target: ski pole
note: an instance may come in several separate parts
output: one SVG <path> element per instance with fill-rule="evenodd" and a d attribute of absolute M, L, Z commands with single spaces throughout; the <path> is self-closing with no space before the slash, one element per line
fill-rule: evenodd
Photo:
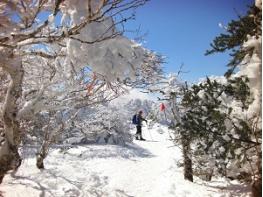
<path fill-rule="evenodd" d="M 147 129 L 148 131 L 152 141 L 153 141 L 153 138 L 149 129 L 149 126 L 147 122 L 146 121 Z"/>

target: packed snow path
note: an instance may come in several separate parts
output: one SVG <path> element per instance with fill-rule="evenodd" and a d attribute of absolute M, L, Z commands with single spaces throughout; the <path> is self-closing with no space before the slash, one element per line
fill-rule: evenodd
<path fill-rule="evenodd" d="M 239 184 L 230 183 L 225 180 L 216 180 L 208 184 L 198 179 L 193 183 L 184 180 L 182 169 L 177 166 L 178 160 L 181 160 L 181 153 L 180 149 L 172 144 L 167 133 L 167 129 L 156 126 L 150 130 L 145 127 L 143 129 L 143 134 L 147 141 L 135 141 L 134 144 L 129 144 L 125 147 L 112 145 L 97 145 L 79 146 L 64 150 L 60 150 L 56 149 L 51 151 L 45 163 L 46 169 L 41 171 L 35 167 L 35 158 L 32 152 L 30 153 L 31 157 L 24 160 L 14 179 L 9 175 L 5 177 L 4 182 L 1 186 L 0 189 L 5 197 L 47 197 L 51 196 L 60 197 L 148 197 L 198 197 L 215 196 L 219 197 L 228 196 L 249 196 L 245 191 L 246 189 Z"/>

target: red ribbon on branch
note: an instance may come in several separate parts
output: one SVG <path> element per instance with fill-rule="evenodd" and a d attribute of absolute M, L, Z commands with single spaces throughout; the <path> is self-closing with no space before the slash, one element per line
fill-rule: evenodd
<path fill-rule="evenodd" d="M 160 107 L 160 111 L 164 111 L 165 110 L 165 106 L 164 103 L 161 103 Z"/>

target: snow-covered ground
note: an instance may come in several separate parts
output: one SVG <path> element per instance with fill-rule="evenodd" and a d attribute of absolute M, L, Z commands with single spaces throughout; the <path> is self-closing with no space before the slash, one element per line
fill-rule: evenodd
<path fill-rule="evenodd" d="M 45 165 L 46 169 L 41 171 L 35 167 L 35 158 L 33 154 L 25 159 L 15 176 L 6 176 L 2 185 L 0 185 L 0 189 L 5 197 L 47 197 L 51 196 L 58 197 L 73 197 L 77 196 L 86 197 L 182 197 L 210 197 L 250 196 L 248 192 L 249 188 L 237 182 L 230 182 L 225 179 L 217 179 L 210 182 L 205 182 L 200 180 L 195 177 L 194 183 L 184 180 L 183 175 L 183 169 L 176 166 L 177 161 L 182 159 L 181 151 L 168 140 L 168 129 L 156 126 L 151 129 L 143 126 L 143 134 L 147 141 L 135 141 L 134 144 L 129 144 L 125 147 L 113 145 L 89 145 L 73 147 L 66 150 L 52 149 L 46 160 Z"/>

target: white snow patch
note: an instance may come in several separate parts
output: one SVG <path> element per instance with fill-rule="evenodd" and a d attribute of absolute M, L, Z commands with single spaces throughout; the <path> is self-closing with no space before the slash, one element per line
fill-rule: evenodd
<path fill-rule="evenodd" d="M 56 149 L 52 149 L 45 162 L 46 170 L 40 170 L 35 167 L 35 160 L 34 156 L 24 160 L 15 177 L 9 175 L 5 177 L 0 189 L 5 197 L 43 196 L 68 197 L 80 196 L 83 197 L 117 197 L 172 197 L 176 196 L 181 197 L 208 197 L 249 196 L 248 188 L 237 182 L 230 182 L 225 179 L 216 179 L 209 182 L 205 182 L 195 177 L 193 183 L 183 179 L 183 169 L 178 167 L 176 163 L 182 159 L 181 149 L 176 146 L 169 140 L 168 128 L 154 125 L 151 130 L 143 126 L 143 136 L 148 141 L 136 141 L 126 146 L 106 145 L 95 145 L 75 146 L 69 149 L 62 150 Z"/>

